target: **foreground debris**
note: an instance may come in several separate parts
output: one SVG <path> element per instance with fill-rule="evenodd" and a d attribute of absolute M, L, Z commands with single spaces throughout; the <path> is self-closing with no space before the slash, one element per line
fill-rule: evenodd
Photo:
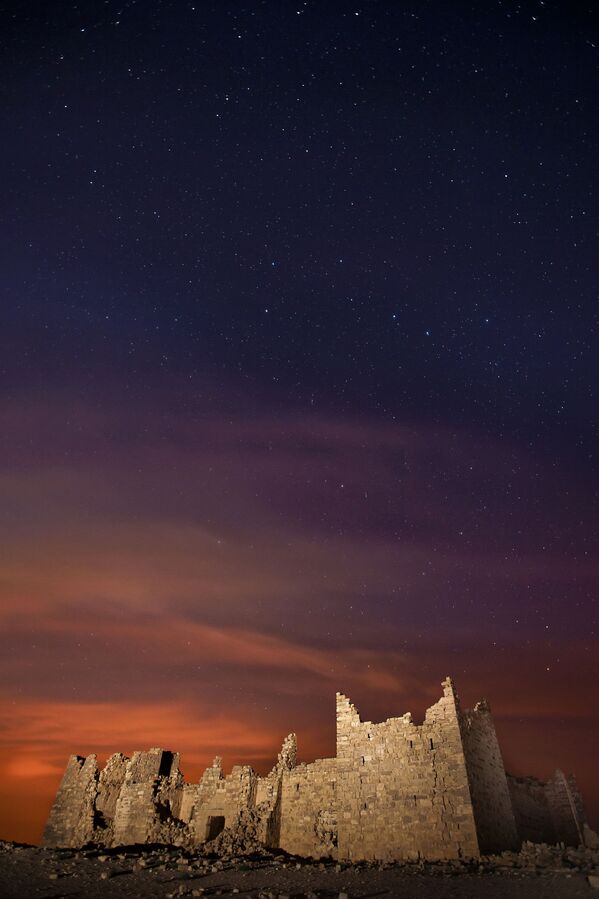
<path fill-rule="evenodd" d="M 498 899 L 503 896 L 518 899 L 575 899 L 593 896 L 593 888 L 599 885 L 599 849 L 577 848 L 526 843 L 520 852 L 509 852 L 477 859 L 431 862 L 339 864 L 329 859 L 317 861 L 249 846 L 233 849 L 224 838 L 193 852 L 163 845 L 122 847 L 108 850 L 92 846 L 76 850 L 54 850 L 0 842 L 0 895 L 5 899 L 80 897 L 165 897 L 233 895 L 258 899 L 281 899 L 285 897 L 333 897 L 344 899 L 381 895 L 428 899 L 444 895 Z M 447 881 L 449 893 L 439 893 L 441 880 Z"/>

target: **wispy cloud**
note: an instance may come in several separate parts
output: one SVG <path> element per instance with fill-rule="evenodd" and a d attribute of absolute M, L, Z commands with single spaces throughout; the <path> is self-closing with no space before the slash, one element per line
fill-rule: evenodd
<path fill-rule="evenodd" d="M 156 420 L 151 406 L 90 408 L 66 397 L 50 397 L 42 404 L 18 401 L 0 411 L 0 525 L 3 557 L 0 572 L 0 671 L 10 724 L 2 733 L 8 761 L 0 788 L 7 795 L 30 774 L 45 784 L 47 802 L 57 782 L 62 756 L 72 751 L 110 751 L 162 741 L 182 750 L 196 739 L 191 758 L 229 747 L 237 762 L 267 757 L 287 730 L 301 730 L 307 755 L 332 752 L 334 690 L 346 690 L 370 718 L 412 710 L 417 716 L 437 698 L 440 678 L 452 672 L 470 702 L 486 692 L 504 728 L 536 718 L 549 733 L 561 720 L 582 721 L 596 669 L 585 623 L 599 569 L 586 541 L 595 507 L 570 476 L 558 475 L 520 450 L 467 433 L 428 426 L 415 427 L 239 410 L 174 412 Z"/>

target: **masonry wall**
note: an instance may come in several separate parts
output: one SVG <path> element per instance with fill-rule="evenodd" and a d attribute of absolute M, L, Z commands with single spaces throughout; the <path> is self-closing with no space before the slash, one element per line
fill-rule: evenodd
<path fill-rule="evenodd" d="M 545 790 L 545 784 L 533 777 L 515 777 L 507 774 L 507 780 L 520 843 L 524 841 L 541 842 L 552 844 L 557 841 L 555 830 Z"/>
<path fill-rule="evenodd" d="M 149 841 L 151 832 L 157 827 L 158 822 L 154 802 L 154 792 L 152 783 L 129 782 L 123 786 L 117 805 L 114 823 L 114 834 L 113 841 L 115 845 L 122 845 L 143 843 Z"/>
<path fill-rule="evenodd" d="M 584 831 L 584 809 L 575 781 L 558 772 L 546 785 L 532 778 L 506 778 L 490 711 L 484 703 L 463 712 L 450 679 L 444 681 L 442 698 L 427 710 L 423 724 L 417 727 L 410 714 L 377 723 L 363 722 L 347 696 L 337 694 L 337 757 L 297 766 L 295 734 L 290 734 L 284 741 L 274 767 L 266 777 L 260 777 L 248 766 L 237 766 L 225 777 L 218 757 L 197 784 L 186 784 L 179 769 L 179 755 L 157 748 L 133 754 L 131 760 L 120 754 L 113 755 L 99 773 L 95 757 L 70 757 L 43 836 L 44 845 L 78 847 L 90 842 L 105 846 L 160 842 L 192 847 L 215 838 L 228 849 L 261 844 L 316 858 L 327 856 L 347 860 L 437 859 L 472 856 L 514 847 L 523 839 L 578 844 Z"/>
<path fill-rule="evenodd" d="M 583 842 L 583 831 L 585 816 L 582 800 L 573 776 L 568 777 L 558 770 L 545 786 L 545 792 L 557 840 L 562 841 L 567 845 L 576 846 Z"/>
<path fill-rule="evenodd" d="M 93 838 L 97 775 L 97 759 L 94 754 L 84 759 L 73 754 L 69 759 L 43 834 L 43 845 L 61 847 L 82 846 Z"/>
<path fill-rule="evenodd" d="M 179 819 L 186 824 L 190 823 L 194 808 L 197 802 L 199 793 L 199 784 L 184 784 L 183 788 L 179 813 Z"/>
<path fill-rule="evenodd" d="M 119 753 L 109 758 L 104 768 L 99 774 L 97 792 L 95 803 L 95 818 L 94 822 L 95 828 L 94 839 L 98 839 L 107 844 L 114 842 L 114 821 L 117 803 L 124 784 L 128 766 L 130 760 L 123 755 Z"/>
<path fill-rule="evenodd" d="M 478 845 L 454 692 L 451 682 L 446 680 L 442 699 L 427 711 L 424 723 L 420 727 L 414 724 L 409 714 L 377 724 L 361 722 L 357 711 L 347 698 L 339 694 L 337 698 L 338 822 L 338 854 L 341 859 L 411 859 L 421 857 L 434 859 L 478 856 Z"/>
<path fill-rule="evenodd" d="M 148 842 L 177 841 L 181 827 L 177 825 L 184 783 L 178 767 L 179 755 L 156 748 L 145 752 L 135 752 L 126 767 L 125 776 L 115 807 L 113 830 L 113 844 L 122 845 Z"/>
<path fill-rule="evenodd" d="M 235 822 L 243 808 L 247 808 L 254 805 L 256 792 L 257 776 L 249 766 L 234 766 L 230 775 L 223 777 L 220 758 L 216 758 L 212 767 L 207 769 L 202 777 L 191 817 L 191 825 L 194 843 L 204 842 L 210 835 L 211 819 L 223 818 L 222 827 L 229 826 Z"/>
<path fill-rule="evenodd" d="M 279 846 L 287 852 L 313 858 L 337 857 L 338 822 L 337 759 L 325 759 L 297 766 L 286 773 L 283 778 L 281 793 Z"/>
<path fill-rule="evenodd" d="M 471 710 L 460 712 L 459 716 L 467 770 L 480 851 L 484 853 L 493 853 L 508 849 L 517 848 L 520 844 L 503 762 L 490 709 L 485 702 L 480 702 Z"/>

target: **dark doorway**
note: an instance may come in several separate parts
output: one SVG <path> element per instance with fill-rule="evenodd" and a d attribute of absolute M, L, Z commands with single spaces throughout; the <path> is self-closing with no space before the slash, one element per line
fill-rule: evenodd
<path fill-rule="evenodd" d="M 225 825 L 225 816 L 209 816 L 207 821 L 206 836 L 206 840 L 209 841 L 217 837 L 222 831 Z"/>

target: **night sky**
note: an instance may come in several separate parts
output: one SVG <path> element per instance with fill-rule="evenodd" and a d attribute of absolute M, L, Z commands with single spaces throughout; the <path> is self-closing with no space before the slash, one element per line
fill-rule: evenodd
<path fill-rule="evenodd" d="M 301 760 L 334 754 L 334 691 L 346 691 L 367 720 L 413 712 L 417 721 L 441 694 L 440 680 L 451 673 L 466 705 L 489 698 L 509 771 L 547 777 L 558 766 L 577 774 L 593 825 L 599 824 L 598 503 L 597 123 L 599 20 L 594 2 L 532 2 L 203 2 L 0 2 L 0 274 L 0 836 L 36 842 L 70 752 L 107 754 L 159 745 L 181 751 L 184 774 L 195 780 L 215 754 L 268 771 L 287 732 L 297 731 Z"/>

